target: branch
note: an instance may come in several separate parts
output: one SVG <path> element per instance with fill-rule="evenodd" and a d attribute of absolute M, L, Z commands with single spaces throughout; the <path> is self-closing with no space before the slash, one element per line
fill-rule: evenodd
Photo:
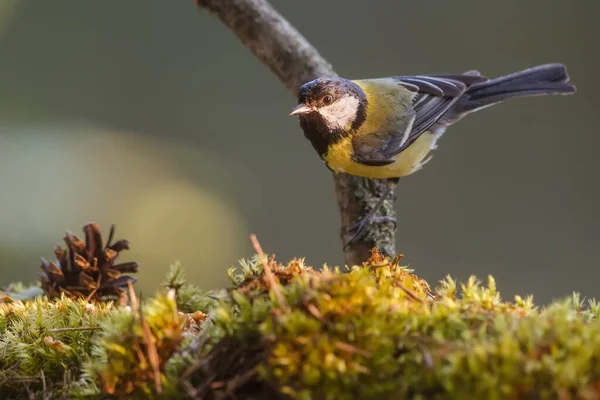
<path fill-rule="evenodd" d="M 229 29 L 233 31 L 245 46 L 258 58 L 296 95 L 302 84 L 319 77 L 337 76 L 332 67 L 302 35 L 265 0 L 196 0 L 197 5 L 216 15 Z M 335 190 L 341 217 L 341 237 L 344 242 L 347 228 L 359 218 L 367 213 L 378 199 L 378 181 L 341 174 L 334 174 Z M 375 247 L 392 257 L 395 253 L 395 230 L 391 222 L 383 222 L 367 227 L 366 237 L 345 248 L 345 261 L 347 265 L 359 265 L 369 258 L 371 248 Z M 389 216 L 395 216 L 393 200 L 388 199 L 382 208 L 382 212 Z"/>

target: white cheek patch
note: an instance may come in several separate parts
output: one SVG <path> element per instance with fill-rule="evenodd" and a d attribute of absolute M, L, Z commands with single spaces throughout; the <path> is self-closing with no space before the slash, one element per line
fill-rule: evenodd
<path fill-rule="evenodd" d="M 340 99 L 330 105 L 319 108 L 318 111 L 324 119 L 330 129 L 345 129 L 355 120 L 359 106 L 359 100 L 351 95 Z"/>

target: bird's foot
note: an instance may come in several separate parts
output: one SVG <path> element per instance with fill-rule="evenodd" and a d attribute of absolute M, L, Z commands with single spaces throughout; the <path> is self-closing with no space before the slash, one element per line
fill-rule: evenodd
<path fill-rule="evenodd" d="M 390 216 L 370 215 L 366 215 L 366 216 L 356 220 L 347 230 L 345 236 L 347 238 L 344 246 L 344 250 L 348 246 L 354 243 L 360 239 L 365 235 L 367 226 L 373 224 L 378 224 L 390 222 L 394 223 L 394 229 L 396 229 L 397 221 L 395 217 Z"/>

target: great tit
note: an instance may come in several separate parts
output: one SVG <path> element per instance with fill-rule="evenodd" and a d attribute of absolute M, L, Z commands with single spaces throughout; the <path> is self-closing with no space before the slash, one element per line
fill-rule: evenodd
<path fill-rule="evenodd" d="M 399 76 L 373 79 L 355 80 L 333 77 L 317 79 L 304 84 L 298 93 L 298 104 L 289 115 L 298 116 L 303 133 L 330 170 L 363 177 L 396 180 L 417 171 L 430 160 L 429 152 L 436 148 L 437 142 L 449 126 L 455 123 L 468 114 L 501 102 L 509 98 L 553 94 L 573 94 L 577 89 L 571 84 L 565 66 L 561 64 L 545 64 L 491 80 L 474 70 L 459 74 Z M 389 184 L 388 188 L 373 210 L 353 227 L 355 233 L 350 241 L 355 240 L 369 221 L 377 212 L 391 191 Z"/>

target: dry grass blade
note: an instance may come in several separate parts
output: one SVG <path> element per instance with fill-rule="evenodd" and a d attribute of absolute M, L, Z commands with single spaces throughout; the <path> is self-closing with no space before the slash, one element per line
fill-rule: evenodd
<path fill-rule="evenodd" d="M 267 282 L 272 289 L 282 309 L 289 312 L 289 309 L 280 288 L 280 285 L 275 278 L 272 271 L 273 262 L 269 260 L 265 253 L 264 253 L 260 244 L 255 234 L 250 234 L 250 240 L 258 256 L 263 267 L 264 272 Z"/>
<path fill-rule="evenodd" d="M 305 305 L 310 314 L 312 315 L 318 320 L 322 322 L 324 321 L 324 319 L 323 315 L 317 307 L 312 303 L 309 303 Z"/>
<path fill-rule="evenodd" d="M 160 360 L 154 339 L 151 331 L 143 315 L 140 302 L 136 295 L 133 287 L 133 283 L 129 280 L 128 285 L 130 301 L 130 305 L 133 313 L 139 317 L 142 330 L 146 344 L 146 349 L 148 357 L 148 361 L 152 367 L 155 383 L 155 388 L 158 394 L 162 394 L 162 387 L 160 371 Z M 144 361 L 143 360 L 140 356 L 140 361 Z"/>
<path fill-rule="evenodd" d="M 133 313 L 137 313 L 139 305 L 137 299 L 137 297 L 134 290 L 132 282 L 128 282 L 128 287 L 130 306 L 131 308 Z"/>
<path fill-rule="evenodd" d="M 102 276 L 100 275 L 97 280 L 96 284 L 96 288 L 92 290 L 88 296 L 87 296 L 85 301 L 89 303 L 100 287 Z M 112 234 L 112 231 L 111 232 Z"/>
<path fill-rule="evenodd" d="M 369 352 L 356 347 L 350 344 L 339 341 L 336 341 L 334 344 L 336 348 L 342 351 L 353 354 L 357 354 L 361 355 L 365 357 L 369 357 L 372 355 Z"/>
<path fill-rule="evenodd" d="M 415 293 L 409 289 L 404 285 L 400 282 L 395 282 L 394 284 L 401 288 L 405 293 L 409 295 L 412 299 L 421 303 L 424 303 L 423 299 L 422 299 Z"/>
<path fill-rule="evenodd" d="M 144 318 L 140 308 L 140 313 L 139 313 L 142 330 L 146 344 L 147 352 L 148 356 L 148 360 L 152 368 L 155 382 L 155 388 L 158 394 L 162 394 L 162 387 L 160 369 L 160 360 L 154 338 L 152 334 L 148 324 Z"/>
<path fill-rule="evenodd" d="M 53 333 L 57 332 L 76 331 L 83 331 L 96 330 L 101 329 L 98 327 L 71 327 L 67 328 L 54 328 L 47 331 Z"/>
<path fill-rule="evenodd" d="M 42 396 L 45 400 L 47 397 L 47 385 L 44 372 L 42 368 L 41 372 L 42 388 Z"/>

